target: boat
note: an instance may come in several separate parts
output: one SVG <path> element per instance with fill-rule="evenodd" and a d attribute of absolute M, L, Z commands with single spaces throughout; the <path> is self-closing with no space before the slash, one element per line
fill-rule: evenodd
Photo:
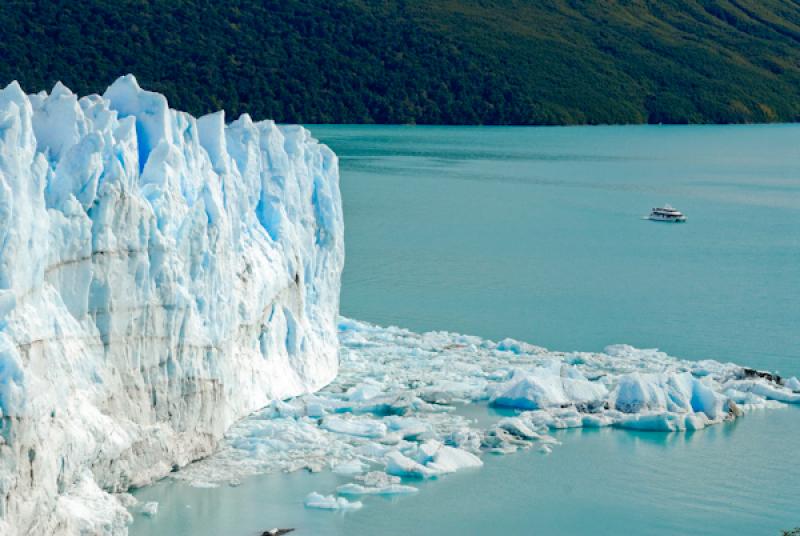
<path fill-rule="evenodd" d="M 685 215 L 667 203 L 663 208 L 653 208 L 647 219 L 654 221 L 667 222 L 672 222 L 681 223 L 686 221 L 687 219 Z"/>

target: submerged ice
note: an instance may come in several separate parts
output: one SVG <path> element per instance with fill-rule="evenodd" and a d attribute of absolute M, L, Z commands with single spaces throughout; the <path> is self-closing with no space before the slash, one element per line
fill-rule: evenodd
<path fill-rule="evenodd" d="M 609 346 L 603 353 L 560 353 L 510 339 L 498 342 L 445 332 L 419 334 L 397 328 L 385 328 L 343 318 L 339 322 L 341 361 L 337 380 L 315 393 L 273 403 L 231 428 L 217 453 L 170 476 L 190 482 L 236 482 L 249 475 L 278 471 L 308 470 L 314 472 L 329 469 L 353 481 L 312 495 L 305 505 L 315 508 L 342 509 L 341 499 L 357 498 L 368 503 L 370 495 L 396 495 L 417 492 L 414 481 L 439 478 L 456 471 L 479 468 L 486 453 L 505 454 L 533 447 L 547 454 L 558 443 L 551 433 L 555 429 L 604 426 L 661 432 L 684 432 L 735 419 L 749 411 L 800 402 L 796 378 L 778 382 L 728 362 L 679 360 L 656 350 L 637 349 L 626 345 Z M 476 421 L 469 407 L 495 406 L 499 410 Z"/>
<path fill-rule="evenodd" d="M 198 118 L 170 109 L 164 96 L 141 89 L 132 75 L 118 79 L 104 94 L 79 98 L 60 83 L 49 93 L 26 95 L 15 82 L 0 92 L 0 522 L 0 534 L 123 533 L 130 515 L 111 493 L 147 483 L 211 452 L 233 422 L 274 400 L 310 392 L 333 380 L 338 366 L 336 323 L 343 252 L 343 229 L 336 156 L 301 127 L 255 121 L 245 114 L 228 125 L 222 112 Z"/>

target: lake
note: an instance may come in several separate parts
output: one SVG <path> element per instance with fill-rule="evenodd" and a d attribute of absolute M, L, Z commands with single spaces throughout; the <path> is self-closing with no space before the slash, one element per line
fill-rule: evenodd
<path fill-rule="evenodd" d="M 659 348 L 680 358 L 728 361 L 800 376 L 800 125 L 766 126 L 648 126 L 544 128 L 356 126 L 311 126 L 312 133 L 339 153 L 346 228 L 347 262 L 343 278 L 342 315 L 419 331 L 443 329 L 498 339 L 510 336 L 554 349 L 596 351 L 613 342 Z M 779 529 L 800 525 L 800 464 L 796 463 L 800 432 L 800 408 L 788 408 L 749 414 L 743 420 L 690 434 L 633 433 L 607 429 L 559 432 L 562 443 L 549 457 L 533 452 L 485 459 L 487 466 L 423 485 L 417 496 L 371 501 L 360 511 L 342 515 L 303 509 L 302 499 L 310 490 L 332 487 L 341 477 L 329 473 L 258 476 L 239 486 L 201 489 L 168 480 L 136 492 L 139 499 L 160 501 L 159 515 L 152 519 L 137 516 L 131 534 L 252 534 L 276 525 L 298 527 L 298 534 L 620 534 L 779 534 Z M 651 208 L 669 202 L 689 216 L 684 225 L 642 221 Z"/>

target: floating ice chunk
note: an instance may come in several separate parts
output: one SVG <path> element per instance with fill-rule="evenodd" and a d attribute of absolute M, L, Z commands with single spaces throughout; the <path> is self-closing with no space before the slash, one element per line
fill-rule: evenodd
<path fill-rule="evenodd" d="M 581 416 L 581 423 L 582 427 L 589 428 L 594 428 L 610 426 L 614 423 L 614 419 L 607 415 L 585 414 Z"/>
<path fill-rule="evenodd" d="M 622 376 L 612 397 L 616 409 L 629 414 L 653 412 L 658 413 L 703 413 L 712 420 L 724 417 L 725 398 L 702 379 L 695 378 L 690 373 L 668 374 L 648 374 L 635 373 Z M 677 425 L 670 421 L 663 426 L 670 429 Z M 679 429 L 685 429 L 682 425 Z"/>
<path fill-rule="evenodd" d="M 384 487 L 393 484 L 398 484 L 402 481 L 400 477 L 391 475 L 381 471 L 371 471 L 364 474 L 358 475 L 353 478 L 357 481 L 368 487 Z"/>
<path fill-rule="evenodd" d="M 785 381 L 784 385 L 786 388 L 791 390 L 795 392 L 800 391 L 800 381 L 799 379 L 795 377 L 791 377 Z"/>
<path fill-rule="evenodd" d="M 354 460 L 349 460 L 339 464 L 333 467 L 333 472 L 337 474 L 344 475 L 352 475 L 362 473 L 365 469 L 365 464 L 359 460 L 353 459 Z"/>
<path fill-rule="evenodd" d="M 391 475 L 414 478 L 420 478 L 425 479 L 437 476 L 437 471 L 431 469 L 402 454 L 401 452 L 395 450 L 390 452 L 385 456 L 386 462 L 386 472 Z"/>
<path fill-rule="evenodd" d="M 381 487 L 371 487 L 353 483 L 349 483 L 338 487 L 336 492 L 340 495 L 351 496 L 374 495 L 397 495 L 410 494 L 418 492 L 418 488 L 411 486 L 391 483 Z"/>
<path fill-rule="evenodd" d="M 523 439 L 532 440 L 537 439 L 541 436 L 531 428 L 530 421 L 527 422 L 523 419 L 519 417 L 509 417 L 500 420 L 497 424 L 497 426 L 509 432 L 515 436 Z"/>
<path fill-rule="evenodd" d="M 310 508 L 332 510 L 356 510 L 362 508 L 363 504 L 359 501 L 352 502 L 342 497 L 336 497 L 332 495 L 325 496 L 313 491 L 305 499 L 304 503 L 306 507 Z"/>
<path fill-rule="evenodd" d="M 210 489 L 219 487 L 219 484 L 212 482 L 203 481 L 197 480 L 199 481 L 191 481 L 190 484 L 192 487 L 204 489 Z"/>
<path fill-rule="evenodd" d="M 483 466 L 483 462 L 475 455 L 469 452 L 456 448 L 448 446 L 441 446 L 435 453 L 431 462 L 428 463 L 428 467 L 440 473 L 450 473 L 466 468 L 475 468 Z"/>
<path fill-rule="evenodd" d="M 795 393 L 789 389 L 762 379 L 753 379 L 751 380 L 741 380 L 730 382 L 727 386 L 739 391 L 748 392 L 767 399 L 794 404 L 800 403 L 800 393 Z"/>
<path fill-rule="evenodd" d="M 702 412 L 709 418 L 713 420 L 724 416 L 723 405 L 725 401 L 723 397 L 701 381 L 692 377 L 692 388 L 691 407 L 694 412 Z"/>
<path fill-rule="evenodd" d="M 481 447 L 482 439 L 482 435 L 480 431 L 467 427 L 461 427 L 444 436 L 446 442 L 457 447 L 470 452 L 479 452 Z"/>
<path fill-rule="evenodd" d="M 667 398 L 658 376 L 654 374 L 633 373 L 622 377 L 617 385 L 616 392 L 612 395 L 615 399 L 615 408 L 625 413 L 638 413 L 645 410 L 666 410 Z"/>
<path fill-rule="evenodd" d="M 704 428 L 712 422 L 709 419 L 703 412 L 695 414 L 690 414 L 686 415 L 684 420 L 686 431 L 700 430 Z"/>
<path fill-rule="evenodd" d="M 561 406 L 569 403 L 569 400 L 564 392 L 560 376 L 554 374 L 550 368 L 538 368 L 527 374 L 517 374 L 506 386 L 501 386 L 498 392 L 491 400 L 493 405 L 525 409 L 536 409 Z"/>
<path fill-rule="evenodd" d="M 359 418 L 355 417 L 351 418 L 346 418 L 335 416 L 329 416 L 324 418 L 321 426 L 322 428 L 333 432 L 367 438 L 379 438 L 384 437 L 387 433 L 387 428 L 385 424 L 377 420 L 365 417 Z"/>
<path fill-rule="evenodd" d="M 387 465 L 387 473 L 399 476 L 427 477 L 454 472 L 460 469 L 470 467 L 479 467 L 484 465 L 477 456 L 469 452 L 449 446 L 444 445 L 438 440 L 428 440 L 423 443 L 407 449 L 405 453 L 392 453 L 391 463 Z"/>
<path fill-rule="evenodd" d="M 412 440 L 418 439 L 427 434 L 433 433 L 430 425 L 423 420 L 418 418 L 394 416 L 388 416 L 384 420 L 390 432 L 399 432 L 403 439 Z"/>
<path fill-rule="evenodd" d="M 645 431 L 670 432 L 674 432 L 698 430 L 705 428 L 711 421 L 704 413 L 690 414 L 684 413 L 664 412 L 662 413 L 650 414 L 628 415 L 620 419 L 616 424 L 621 428 Z"/>
<path fill-rule="evenodd" d="M 750 392 L 742 391 L 732 388 L 727 388 L 724 392 L 724 396 L 728 397 L 729 403 L 733 402 L 739 410 L 738 413 L 749 411 L 751 409 L 762 407 L 766 407 L 770 403 L 781 405 L 784 403 L 767 400 L 766 398 Z"/>
<path fill-rule="evenodd" d="M 509 338 L 507 338 L 497 343 L 496 348 L 498 351 L 507 352 L 511 352 L 518 355 L 523 354 L 540 353 L 543 349 L 528 343 Z"/>
<path fill-rule="evenodd" d="M 593 403 L 605 399 L 608 393 L 608 389 L 604 384 L 597 381 L 590 381 L 584 378 L 562 378 L 562 384 L 566 395 L 573 403 L 582 405 Z"/>
<path fill-rule="evenodd" d="M 149 517 L 153 517 L 157 515 L 159 503 L 155 501 L 151 501 L 144 504 L 140 509 L 141 513 Z"/>
<path fill-rule="evenodd" d="M 527 373 L 516 374 L 505 386 L 501 386 L 498 391 L 492 399 L 492 403 L 497 406 L 503 406 L 521 409 L 538 409 L 564 406 L 570 404 L 584 404 L 604 399 L 608 393 L 607 388 L 602 383 L 589 381 L 576 369 L 571 366 L 566 366 L 562 377 L 561 362 L 555 362 L 548 367 L 538 367 Z"/>
<path fill-rule="evenodd" d="M 374 398 L 382 393 L 382 389 L 379 384 L 371 382 L 364 382 L 348 390 L 347 395 L 349 400 L 353 402 L 362 402 Z"/>
<path fill-rule="evenodd" d="M 409 449 L 406 453 L 409 457 L 422 464 L 427 464 L 434 459 L 435 455 L 444 446 L 439 440 L 429 440 L 417 445 L 413 449 Z"/>
<path fill-rule="evenodd" d="M 560 429 L 577 428 L 583 425 L 583 414 L 573 408 L 554 409 L 549 411 L 549 421 L 547 425 L 550 429 Z"/>
<path fill-rule="evenodd" d="M 685 422 L 685 415 L 665 412 L 656 414 L 646 414 L 629 415 L 622 418 L 617 424 L 621 428 L 633 430 L 669 432 L 681 431 L 686 429 Z"/>

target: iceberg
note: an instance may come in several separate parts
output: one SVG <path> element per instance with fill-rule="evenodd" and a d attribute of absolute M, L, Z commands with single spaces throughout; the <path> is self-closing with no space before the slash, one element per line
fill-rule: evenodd
<path fill-rule="evenodd" d="M 379 471 L 373 471 L 357 475 L 356 479 L 358 483 L 353 482 L 339 486 L 336 490 L 337 494 L 347 496 L 378 495 L 401 495 L 412 494 L 418 492 L 418 488 L 411 486 L 401 484 L 401 478 Z"/>
<path fill-rule="evenodd" d="M 388 496 L 393 495 L 403 495 L 412 494 L 418 492 L 418 488 L 411 486 L 401 484 L 401 478 L 378 471 L 372 471 L 362 474 L 358 474 L 355 478 L 357 482 L 350 483 L 339 486 L 336 490 L 337 494 L 347 496 L 378 495 Z"/>
<path fill-rule="evenodd" d="M 784 386 L 788 389 L 792 390 L 794 392 L 800 392 L 800 380 L 799 380 L 795 377 L 790 377 L 784 384 Z"/>
<path fill-rule="evenodd" d="M 149 517 L 153 517 L 157 515 L 158 509 L 158 502 L 150 501 L 141 506 L 141 513 Z"/>
<path fill-rule="evenodd" d="M 307 508 L 330 510 L 355 510 L 359 509 L 364 505 L 359 501 L 349 501 L 343 497 L 336 497 L 332 495 L 325 496 L 313 491 L 306 498 L 304 503 Z"/>
<path fill-rule="evenodd" d="M 331 416 L 323 419 L 321 426 L 323 429 L 344 434 L 368 438 L 380 438 L 385 436 L 387 432 L 387 428 L 385 424 L 379 421 L 365 417 L 348 419 L 336 416 Z"/>
<path fill-rule="evenodd" d="M 596 403 L 606 397 L 607 390 L 604 384 L 587 380 L 578 369 L 570 365 L 564 365 L 559 361 L 554 361 L 550 366 L 538 367 L 523 374 L 518 373 L 507 383 L 499 386 L 492 399 L 493 405 L 522 409 L 540 409 L 550 407 L 558 407 L 568 404 L 587 404 Z"/>
<path fill-rule="evenodd" d="M 429 467 L 441 474 L 451 473 L 466 468 L 475 468 L 483 466 L 483 462 L 476 455 L 462 449 L 439 444 L 436 449 L 427 465 Z"/>
<path fill-rule="evenodd" d="M 386 456 L 386 470 L 387 474 L 400 477 L 425 479 L 437 476 L 437 471 L 408 457 L 398 450 L 390 451 Z"/>
<path fill-rule="evenodd" d="M 0 92 L 0 534 L 124 533 L 130 517 L 115 493 L 146 484 L 211 453 L 232 423 L 273 401 L 315 391 L 335 378 L 338 364 L 337 316 L 344 245 L 337 156 L 300 126 L 281 126 L 244 115 L 227 125 L 223 111 L 197 118 L 170 108 L 164 95 L 143 90 L 131 75 L 116 80 L 103 95 L 77 96 L 59 82 L 49 93 L 27 94 L 14 82 Z"/>
<path fill-rule="evenodd" d="M 712 420 L 724 417 L 723 404 L 725 397 L 715 391 L 701 379 L 693 377 L 689 372 L 674 374 L 643 374 L 637 373 L 622 375 L 612 396 L 614 408 L 626 413 L 638 413 L 643 411 L 693 413 L 701 413 Z"/>

